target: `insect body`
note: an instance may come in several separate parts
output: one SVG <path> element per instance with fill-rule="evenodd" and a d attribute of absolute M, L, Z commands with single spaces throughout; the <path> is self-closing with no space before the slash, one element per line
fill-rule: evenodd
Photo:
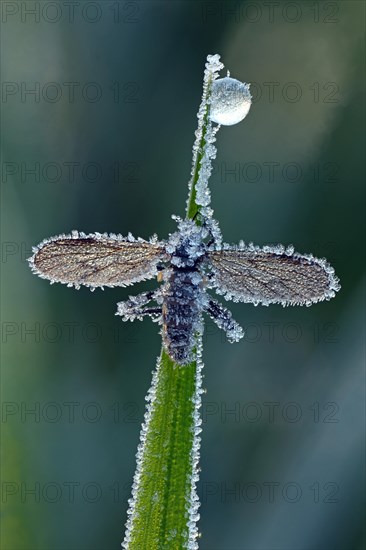
<path fill-rule="evenodd" d="M 183 364 L 189 361 L 191 357 L 192 338 L 194 335 L 195 330 L 199 330 L 200 315 L 203 303 L 204 293 L 202 279 L 195 268 L 175 268 L 172 272 L 166 287 L 162 309 L 162 325 L 163 329 L 162 333 L 164 343 L 169 354 L 177 363 Z"/>
<path fill-rule="evenodd" d="M 193 360 L 195 334 L 203 329 L 202 313 L 206 312 L 226 333 L 229 341 L 238 341 L 244 333 L 229 311 L 211 297 L 206 290 L 212 288 L 229 300 L 258 304 L 307 305 L 326 299 L 330 299 L 340 287 L 332 267 L 323 259 L 295 253 L 293 247 L 259 247 L 242 243 L 238 246 L 221 245 L 221 238 L 216 222 L 209 220 L 198 227 L 193 220 L 185 220 L 175 217 L 178 223 L 178 230 L 165 241 L 135 239 L 130 235 L 126 238 L 120 235 L 72 233 L 45 240 L 39 246 L 34 248 L 34 254 L 29 260 L 33 272 L 44 278 L 78 288 L 83 284 L 93 290 L 97 287 L 127 286 L 143 280 L 152 278 L 162 273 L 163 284 L 154 291 L 142 293 L 118 304 L 117 314 L 125 320 L 141 319 L 146 315 L 150 316 L 161 325 L 164 345 L 172 359 L 182 366 Z M 156 306 L 148 305 L 155 300 Z"/>

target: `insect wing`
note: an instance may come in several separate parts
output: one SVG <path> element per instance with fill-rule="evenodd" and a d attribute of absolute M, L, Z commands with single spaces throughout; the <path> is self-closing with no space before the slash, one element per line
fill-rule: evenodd
<path fill-rule="evenodd" d="M 225 244 L 223 250 L 208 252 L 209 264 L 213 273 L 212 285 L 218 294 L 224 295 L 226 299 L 230 299 L 236 301 L 267 305 L 274 303 L 279 303 L 283 305 L 310 305 L 316 302 L 333 297 L 340 287 L 332 267 L 323 259 L 318 259 L 310 255 L 302 255 L 294 252 L 292 247 L 286 249 L 282 246 L 261 248 L 252 246 L 234 247 Z"/>
<path fill-rule="evenodd" d="M 146 241 L 139 239 L 135 240 L 132 236 L 125 238 L 119 235 L 95 234 L 86 234 L 73 231 L 71 235 L 61 235 L 44 241 L 34 249 L 34 255 L 28 260 L 34 273 L 53 282 L 61 282 L 79 288 L 82 284 L 92 288 L 107 286 L 126 286 L 142 280 L 155 277 L 158 273 L 157 264 L 164 259 L 164 247 L 154 240 Z"/>

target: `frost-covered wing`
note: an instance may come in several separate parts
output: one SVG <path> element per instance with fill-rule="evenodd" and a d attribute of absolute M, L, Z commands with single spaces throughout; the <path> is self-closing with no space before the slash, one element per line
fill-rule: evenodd
<path fill-rule="evenodd" d="M 213 274 L 211 284 L 218 294 L 224 295 L 226 299 L 230 299 L 236 301 L 267 305 L 274 303 L 279 303 L 283 305 L 308 305 L 326 299 L 330 299 L 340 287 L 339 282 L 332 267 L 323 259 L 318 259 L 310 255 L 302 255 L 294 252 L 293 247 L 286 248 L 282 246 L 258 248 L 252 245 L 236 247 L 224 245 L 223 250 L 208 252 L 208 258 Z"/>
<path fill-rule="evenodd" d="M 62 235 L 45 240 L 33 249 L 34 255 L 28 260 L 34 273 L 53 282 L 61 282 L 79 288 L 82 284 L 92 288 L 107 286 L 126 286 L 142 280 L 152 278 L 157 275 L 157 264 L 165 258 L 164 247 L 153 239 L 149 242 L 141 239 L 136 240 L 130 235 L 126 238 L 119 235 L 97 234 L 86 234 L 73 231 L 71 235 Z"/>

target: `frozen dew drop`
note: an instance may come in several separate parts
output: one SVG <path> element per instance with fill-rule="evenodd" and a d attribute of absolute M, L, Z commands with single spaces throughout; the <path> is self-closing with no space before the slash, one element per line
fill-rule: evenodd
<path fill-rule="evenodd" d="M 212 121 L 222 125 L 233 125 L 243 120 L 248 113 L 251 105 L 251 95 L 249 89 L 249 84 L 243 83 L 230 77 L 214 80 L 212 87 L 212 91 L 210 117 Z"/>

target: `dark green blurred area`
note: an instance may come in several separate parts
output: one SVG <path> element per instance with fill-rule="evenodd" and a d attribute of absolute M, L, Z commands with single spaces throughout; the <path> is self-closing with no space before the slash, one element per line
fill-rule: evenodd
<path fill-rule="evenodd" d="M 307 308 L 257 307 L 236 303 L 229 307 L 247 332 L 244 341 L 231 346 L 209 321 L 205 338 L 205 386 L 200 481 L 202 550 L 358 550 L 364 547 L 364 319 L 362 315 L 364 266 L 364 3 L 357 1 L 325 2 L 78 2 L 72 18 L 65 2 L 2 2 L 2 363 L 3 521 L 1 546 L 5 550 L 86 550 L 118 548 L 122 539 L 146 392 L 161 344 L 157 326 L 148 320 L 128 326 L 115 316 L 116 302 L 157 284 L 153 281 L 130 289 L 110 289 L 93 293 L 49 284 L 32 275 L 25 260 L 32 247 L 46 237 L 76 230 L 166 237 L 175 227 L 170 214 L 183 214 L 206 54 L 219 52 L 232 77 L 251 83 L 255 100 L 247 119 L 237 126 L 222 128 L 218 135 L 218 154 L 211 182 L 213 205 L 226 242 L 293 243 L 297 251 L 328 257 L 341 281 L 342 289 L 335 299 Z"/>

